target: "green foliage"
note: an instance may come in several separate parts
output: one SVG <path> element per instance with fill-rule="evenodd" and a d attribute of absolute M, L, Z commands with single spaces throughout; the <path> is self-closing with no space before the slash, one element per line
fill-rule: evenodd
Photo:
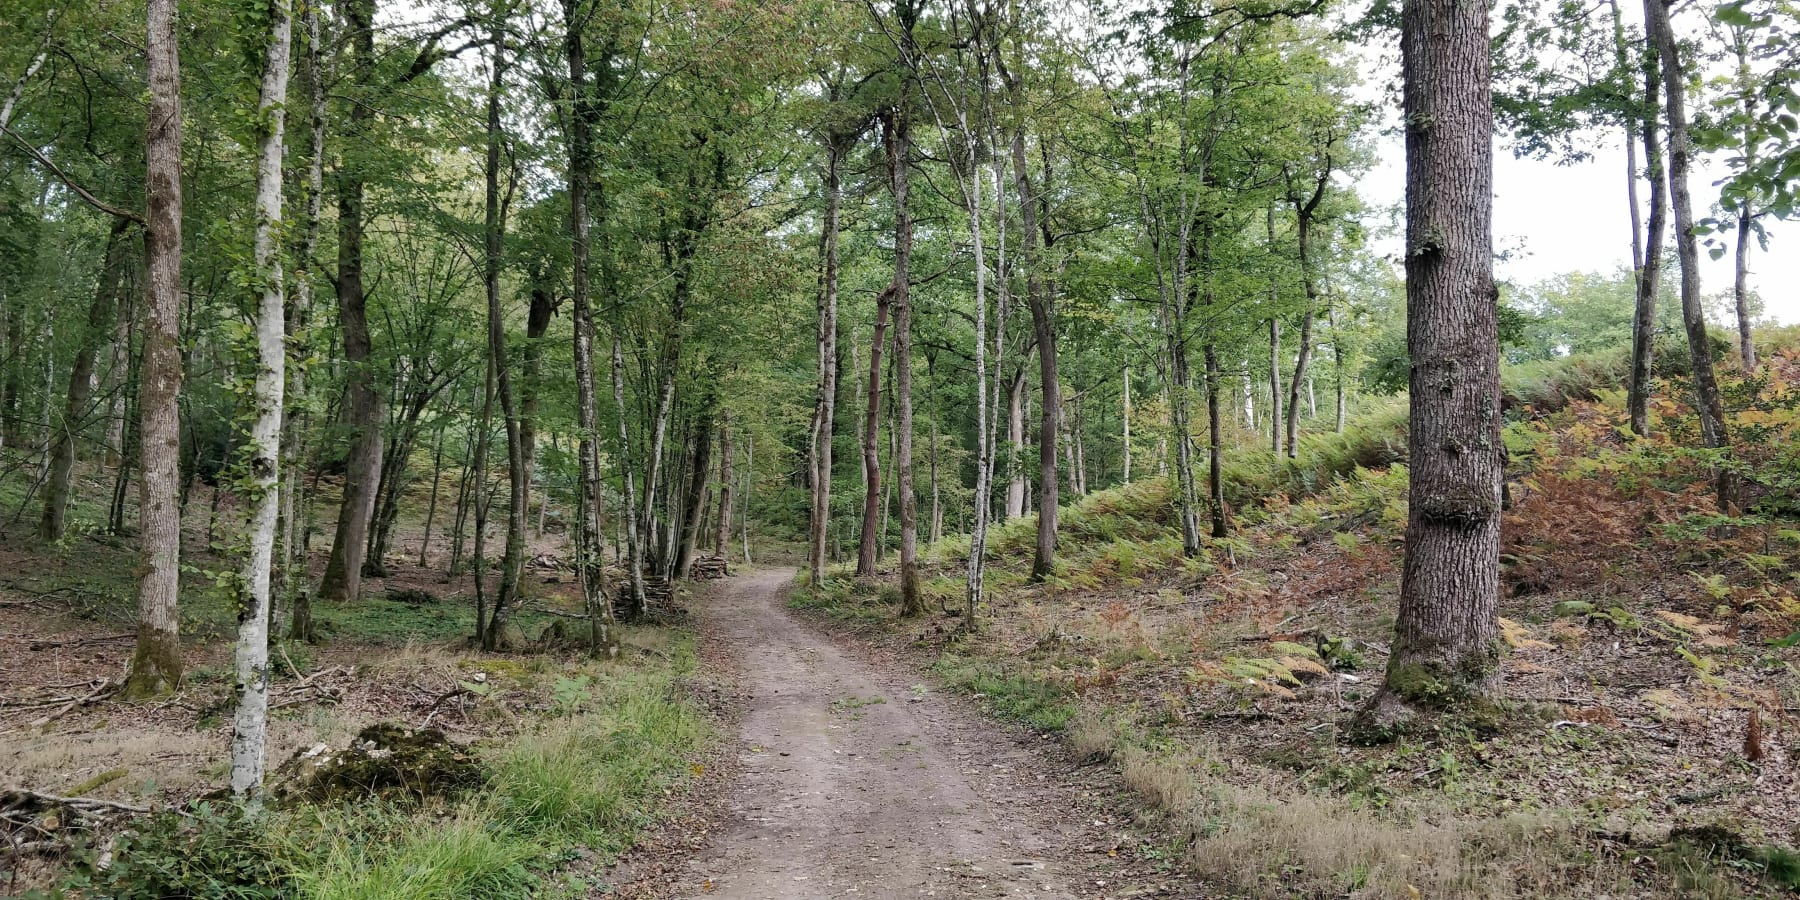
<path fill-rule="evenodd" d="M 991 663 L 968 661 L 947 655 L 934 664 L 933 670 L 949 684 L 984 701 L 999 714 L 1043 731 L 1060 731 L 1068 726 L 1078 709 L 1073 693 L 1066 688 L 1037 678 L 1028 674 L 1008 675 Z"/>
<path fill-rule="evenodd" d="M 309 861 L 302 845 L 265 817 L 236 804 L 200 802 L 186 813 L 160 812 L 136 822 L 114 844 L 112 862 L 103 869 L 90 851 L 66 886 L 90 895 L 123 900 L 273 900 L 289 896 L 292 872 Z"/>
<path fill-rule="evenodd" d="M 516 740 L 494 759 L 493 806 L 502 819 L 532 834 L 585 844 L 610 854 L 622 851 L 651 819 L 655 798 L 673 781 L 687 773 L 691 756 L 708 734 L 698 711 L 673 695 L 674 686 L 667 676 L 649 675 L 603 681 L 589 702 L 589 711 Z"/>

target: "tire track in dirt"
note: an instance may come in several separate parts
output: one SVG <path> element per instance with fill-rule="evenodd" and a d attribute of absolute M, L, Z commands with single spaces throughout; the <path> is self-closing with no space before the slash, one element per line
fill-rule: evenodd
<path fill-rule="evenodd" d="M 785 609 L 793 569 L 754 571 L 717 587 L 694 610 L 717 647 L 735 648 L 733 668 L 742 678 L 741 765 L 726 802 L 730 818 L 677 877 L 685 896 L 742 900 L 855 897 L 1040 898 L 1199 896 L 1194 890 L 1174 889 L 1112 849 L 1120 840 L 1117 829 L 1095 818 L 1094 797 L 1067 782 L 1026 740 L 915 684 L 918 679 L 870 666 Z"/>

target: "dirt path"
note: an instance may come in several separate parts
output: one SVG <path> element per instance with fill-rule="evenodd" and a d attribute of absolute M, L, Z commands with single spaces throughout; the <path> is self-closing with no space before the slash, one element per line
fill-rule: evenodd
<path fill-rule="evenodd" d="M 1031 738 L 984 720 L 905 676 L 863 661 L 793 615 L 784 606 L 793 570 L 770 570 L 738 576 L 695 606 L 707 631 L 737 646 L 743 698 L 741 772 L 730 788 L 728 821 L 678 878 L 689 896 L 715 898 L 942 897 L 946 898 L 1192 896 L 1132 874 L 1145 865 L 1109 853 L 1120 840 L 1117 817 L 1108 820 L 1094 793 L 1031 747 Z"/>

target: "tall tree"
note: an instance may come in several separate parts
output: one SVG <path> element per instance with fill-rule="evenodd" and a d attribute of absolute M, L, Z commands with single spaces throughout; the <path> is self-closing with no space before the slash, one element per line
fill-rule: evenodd
<path fill-rule="evenodd" d="M 891 291 L 894 308 L 894 384 L 897 437 L 894 463 L 900 507 L 900 563 L 901 615 L 921 615 L 925 609 L 920 587 L 917 554 L 917 499 L 913 476 L 914 413 L 912 387 L 913 306 L 911 284 L 914 226 L 910 200 L 910 170 L 912 163 L 912 109 L 919 66 L 919 49 L 915 33 L 922 12 L 916 0 L 895 0 L 901 82 L 900 95 L 885 122 L 888 166 L 895 212 L 895 261 Z"/>
<path fill-rule="evenodd" d="M 350 105 L 343 136 L 350 146 L 339 165 L 337 188 L 338 233 L 336 291 L 343 358 L 348 370 L 346 418 L 351 440 L 333 545 L 319 590 L 321 598 L 348 602 L 359 598 L 371 522 L 378 497 L 385 444 L 383 433 L 385 398 L 377 386 L 367 308 L 368 297 L 364 281 L 365 200 L 367 177 L 364 154 L 376 113 L 373 92 L 376 75 L 374 34 L 375 0 L 345 0 L 340 5 L 350 46 L 350 79 L 359 97 Z"/>
<path fill-rule="evenodd" d="M 1407 344 L 1410 357 L 1409 511 L 1399 613 L 1385 685 L 1365 710 L 1366 721 L 1379 727 L 1400 725 L 1421 707 L 1484 699 L 1495 690 L 1498 677 L 1498 566 L 1502 458 L 1496 287 L 1492 275 L 1492 113 L 1488 6 L 1447 0 L 1407 0 L 1403 8 L 1402 43 L 1406 145 L 1406 242 Z"/>
<path fill-rule="evenodd" d="M 256 362 L 250 395 L 253 417 L 242 453 L 241 483 L 248 503 L 248 525 L 242 566 L 235 583 L 240 627 L 235 654 L 235 698 L 230 787 L 240 797 L 260 794 L 264 775 L 269 685 L 271 578 L 280 508 L 280 443 L 286 375 L 286 311 L 280 243 L 283 218 L 283 169 L 285 110 L 288 89 L 292 24 L 288 0 L 270 0 L 256 121 L 257 146 L 254 254 L 255 279 L 259 294 L 255 324 Z"/>
<path fill-rule="evenodd" d="M 183 366 L 178 345 L 181 302 L 182 206 L 182 125 L 175 0 L 148 0 L 146 51 L 150 99 L 146 140 L 145 321 L 140 389 L 140 516 L 142 561 L 139 580 L 137 640 L 127 676 L 126 693 L 141 697 L 174 688 L 180 681 L 182 666 L 177 605 L 180 567 L 180 440 L 179 401 Z"/>
<path fill-rule="evenodd" d="M 496 390 L 503 417 L 508 455 L 509 496 L 501 579 L 487 624 L 477 623 L 480 645 L 487 650 L 499 650 L 505 639 L 506 618 L 517 596 L 524 563 L 525 528 L 530 474 L 509 360 L 504 316 L 500 295 L 506 220 L 511 192 L 510 184 L 504 199 L 500 190 L 503 142 L 501 109 L 508 71 L 506 21 L 511 12 L 509 4 L 497 2 L 489 12 L 490 26 L 489 50 L 492 55 L 486 110 L 483 282 L 487 302 L 488 346 L 496 375 Z"/>
<path fill-rule="evenodd" d="M 1699 267 L 1698 236 L 1688 181 L 1694 151 L 1686 107 L 1686 76 L 1666 0 L 1645 0 L 1648 30 L 1656 42 L 1661 64 L 1669 147 L 1669 189 L 1680 268 L 1683 321 L 1690 352 L 1695 403 L 1705 447 L 1717 449 L 1728 447 L 1728 435 L 1723 402 L 1717 383 L 1704 316 Z M 1728 468 L 1719 469 L 1717 479 L 1717 492 L 1720 509 L 1729 509 L 1735 502 L 1734 477 Z"/>
<path fill-rule="evenodd" d="M 595 328 L 590 292 L 591 228 L 588 194 L 594 179 L 594 129 L 604 110 L 603 98 L 597 96 L 588 73 L 588 58 L 583 32 L 589 17 L 580 0 L 563 0 L 564 51 L 567 65 L 569 109 L 565 121 L 568 158 L 568 186 L 572 256 L 573 356 L 576 379 L 580 478 L 575 539 L 577 567 L 590 624 L 590 653 L 617 654 L 617 640 L 613 630 L 614 610 L 604 591 L 604 559 L 602 538 L 597 389 L 594 367 Z M 625 414 L 620 379 L 620 351 L 616 337 L 613 346 L 613 376 L 622 429 Z M 637 564 L 635 522 L 629 507 L 623 513 L 633 531 L 632 563 Z M 631 570 L 631 587 L 639 597 L 642 592 L 641 569 Z M 613 44 L 607 42 L 602 60 L 609 64 Z"/>
<path fill-rule="evenodd" d="M 1660 123 L 1659 101 L 1662 78 L 1660 51 L 1657 36 L 1653 32 L 1646 35 L 1643 62 L 1644 106 L 1641 110 L 1638 131 L 1645 152 L 1646 176 L 1649 185 L 1648 212 L 1642 261 L 1636 283 L 1631 362 L 1627 401 L 1630 427 L 1639 436 L 1649 436 L 1649 400 L 1654 359 L 1656 304 L 1660 286 L 1668 197 Z M 1645 0 L 1646 15 L 1659 0 Z"/>

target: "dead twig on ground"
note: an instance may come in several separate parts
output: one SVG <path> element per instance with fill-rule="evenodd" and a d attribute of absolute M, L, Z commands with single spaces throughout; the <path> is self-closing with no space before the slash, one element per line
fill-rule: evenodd
<path fill-rule="evenodd" d="M 85 695 L 71 699 L 55 711 L 46 716 L 33 720 L 30 724 L 31 728 L 41 727 L 59 719 L 75 709 L 97 701 L 113 694 L 120 688 L 121 683 L 110 679 L 105 679 L 93 690 Z"/>
<path fill-rule="evenodd" d="M 429 727 L 442 705 L 448 700 L 471 694 L 468 689 L 460 686 L 438 696 L 431 704 L 427 711 L 427 716 L 418 728 L 422 729 Z"/>

